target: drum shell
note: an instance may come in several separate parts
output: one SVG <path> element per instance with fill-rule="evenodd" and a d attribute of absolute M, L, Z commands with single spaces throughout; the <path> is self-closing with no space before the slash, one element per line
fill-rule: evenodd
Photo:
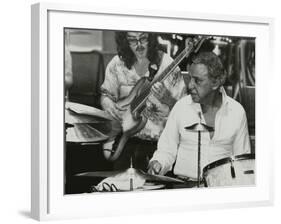
<path fill-rule="evenodd" d="M 243 154 L 245 155 L 240 155 L 233 158 L 228 157 L 214 162 L 206 166 L 203 170 L 203 176 L 206 187 L 210 187 L 233 186 L 251 186 L 255 185 L 255 154 Z"/>

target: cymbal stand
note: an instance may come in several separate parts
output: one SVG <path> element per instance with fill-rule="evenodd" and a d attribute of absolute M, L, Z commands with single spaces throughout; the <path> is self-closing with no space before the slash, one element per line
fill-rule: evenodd
<path fill-rule="evenodd" d="M 202 123 L 202 117 L 201 112 L 198 112 L 199 120 L 200 118 L 199 122 L 187 127 L 184 128 L 187 130 L 191 130 L 189 131 L 197 132 L 198 134 L 198 146 L 197 163 L 197 185 L 198 189 L 200 186 L 201 168 L 201 132 L 210 132 L 214 131 L 214 128 L 206 125 Z"/>
<path fill-rule="evenodd" d="M 130 181 L 130 191 L 133 191 L 133 177 L 134 173 L 133 166 L 133 161 L 131 156 L 130 161 L 129 175 Z"/>

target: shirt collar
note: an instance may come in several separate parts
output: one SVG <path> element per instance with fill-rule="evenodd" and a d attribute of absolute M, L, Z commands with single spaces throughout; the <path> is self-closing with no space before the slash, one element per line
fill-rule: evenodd
<path fill-rule="evenodd" d="M 226 105 L 229 101 L 229 97 L 227 95 L 225 90 L 223 86 L 221 86 L 219 91 L 222 93 L 222 106 Z"/>

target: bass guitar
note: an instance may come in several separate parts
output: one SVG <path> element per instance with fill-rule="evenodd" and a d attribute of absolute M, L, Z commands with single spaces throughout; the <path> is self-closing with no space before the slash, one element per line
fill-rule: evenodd
<path fill-rule="evenodd" d="M 142 111 L 143 111 L 146 105 L 146 101 L 150 95 L 152 86 L 157 82 L 162 82 L 170 76 L 172 72 L 184 58 L 189 56 L 193 52 L 197 52 L 201 46 L 205 39 L 205 37 L 200 37 L 192 39 L 187 46 L 162 73 L 158 75 L 151 81 L 146 77 L 141 78 L 134 87 L 131 91 L 129 95 L 125 98 L 117 102 L 118 106 L 124 109 L 124 113 L 122 113 L 122 119 L 121 123 L 117 121 L 113 122 L 111 131 L 109 141 L 103 145 L 103 152 L 106 159 L 112 161 L 116 160 L 120 155 L 125 145 L 129 138 L 137 133 L 144 128 L 147 121 L 146 117 L 142 115 Z"/>

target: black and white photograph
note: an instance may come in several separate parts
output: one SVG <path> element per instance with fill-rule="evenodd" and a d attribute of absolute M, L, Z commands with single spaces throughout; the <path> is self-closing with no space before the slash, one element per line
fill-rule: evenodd
<path fill-rule="evenodd" d="M 217 14 L 209 8 L 213 3 L 193 4 L 190 12 L 185 3 L 162 10 L 163 5 L 156 4 L 154 9 L 149 6 L 135 9 L 129 0 L 127 5 L 104 6 L 77 4 L 37 3 L 31 5 L 31 140 L 30 174 L 31 184 L 31 218 L 41 221 L 46 220 L 93 218 L 109 219 L 123 217 L 128 221 L 173 223 L 187 219 L 192 222 L 218 222 L 228 220 L 231 224 L 238 221 L 249 222 L 260 219 L 258 215 L 269 218 L 271 211 L 262 216 L 261 208 L 251 211 L 255 207 L 269 207 L 275 204 L 275 164 L 279 157 L 275 153 L 278 142 L 279 119 L 280 110 L 277 102 L 279 77 L 274 74 L 275 46 L 274 30 L 275 22 L 274 18 L 241 11 L 221 10 L 236 7 L 217 4 L 213 9 L 218 9 Z"/>
<path fill-rule="evenodd" d="M 112 30 L 69 27 L 65 27 L 63 32 L 64 46 L 64 161 L 64 194 L 74 194 L 103 192 L 156 191 L 196 188 L 215 188 L 255 186 L 256 182 L 255 145 L 255 98 L 256 38 L 252 36 L 202 35 L 198 33 L 184 33 L 154 32 L 143 30 Z"/>

